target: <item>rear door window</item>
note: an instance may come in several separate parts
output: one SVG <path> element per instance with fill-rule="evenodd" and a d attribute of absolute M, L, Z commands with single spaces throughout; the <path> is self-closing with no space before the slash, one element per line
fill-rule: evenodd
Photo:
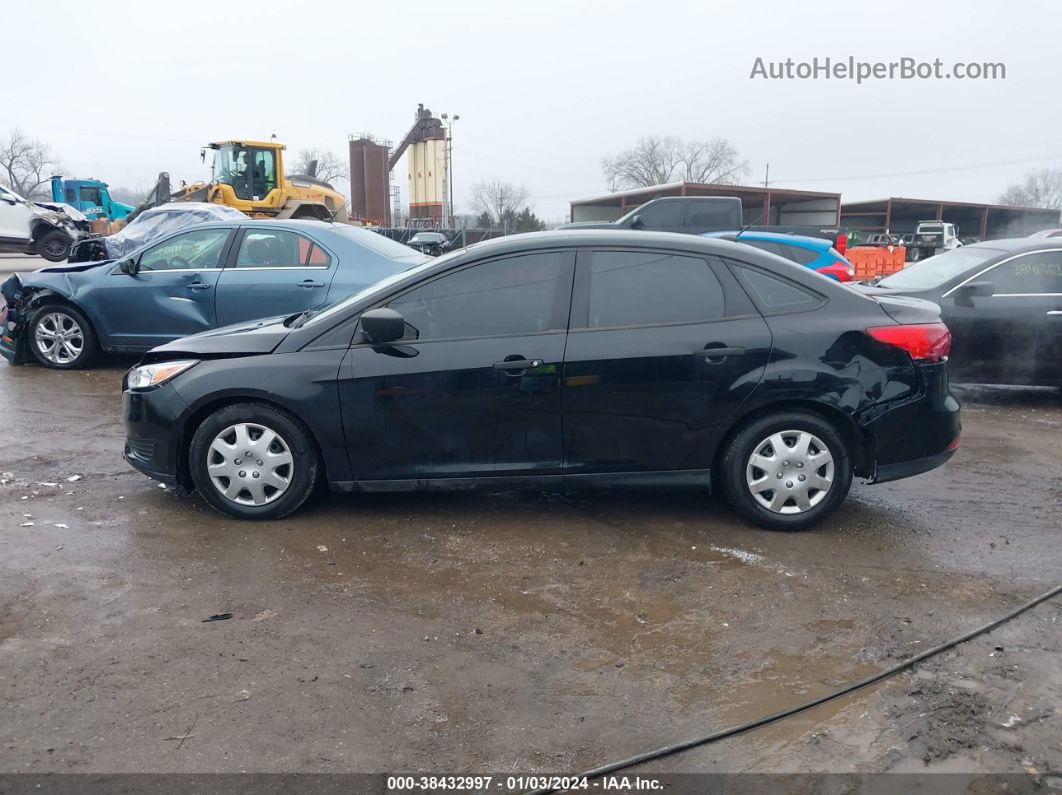
<path fill-rule="evenodd" d="M 594 251 L 590 265 L 588 327 L 599 328 L 713 321 L 724 317 L 724 290 L 705 259 L 658 252 Z"/>
<path fill-rule="evenodd" d="M 247 228 L 240 245 L 235 264 L 235 268 L 296 268 L 311 265 L 318 267 L 327 267 L 330 260 L 329 256 L 307 238 L 292 231 L 276 229 L 255 229 Z"/>

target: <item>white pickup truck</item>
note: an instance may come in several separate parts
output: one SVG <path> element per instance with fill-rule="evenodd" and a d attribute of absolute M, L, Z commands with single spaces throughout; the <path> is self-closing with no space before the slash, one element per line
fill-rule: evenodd
<path fill-rule="evenodd" d="M 927 257 L 962 246 L 958 236 L 958 229 L 954 224 L 935 220 L 918 222 L 913 238 L 907 245 L 905 259 L 909 262 L 915 262 Z"/>

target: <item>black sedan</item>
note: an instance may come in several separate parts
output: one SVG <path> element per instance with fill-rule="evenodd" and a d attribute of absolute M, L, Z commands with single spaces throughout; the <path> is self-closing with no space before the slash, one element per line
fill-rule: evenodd
<path fill-rule="evenodd" d="M 934 304 L 914 299 L 869 298 L 786 260 L 736 243 L 677 234 L 567 231 L 514 236 L 478 245 L 402 272 L 325 309 L 203 333 L 156 348 L 125 376 L 126 461 L 151 477 L 182 490 L 196 488 L 216 510 L 240 518 L 277 518 L 299 508 L 321 478 L 337 491 L 391 491 L 487 485 L 570 486 L 685 486 L 719 489 L 746 518 L 772 529 L 804 529 L 827 517 L 846 496 L 854 474 L 879 483 L 936 468 L 952 455 L 959 442 L 959 405 L 949 391 L 946 359 L 950 337 Z"/>
<path fill-rule="evenodd" d="M 1062 385 L 1062 240 L 1021 238 L 989 241 L 949 251 L 914 264 L 869 286 L 858 286 L 860 290 L 876 296 L 912 296 L 937 302 L 941 308 L 942 318 L 952 333 L 951 374 L 953 381 L 1053 386 Z"/>
<path fill-rule="evenodd" d="M 439 256 L 451 249 L 451 241 L 447 238 L 445 234 L 437 232 L 417 232 L 407 243 L 408 246 L 429 256 Z"/>

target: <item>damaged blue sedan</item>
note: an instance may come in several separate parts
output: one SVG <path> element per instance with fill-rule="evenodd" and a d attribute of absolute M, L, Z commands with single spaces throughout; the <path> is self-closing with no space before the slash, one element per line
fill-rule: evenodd
<path fill-rule="evenodd" d="M 71 370 L 86 367 L 98 353 L 140 353 L 175 339 L 231 324 L 310 311 L 341 299 L 385 277 L 428 260 L 426 256 L 368 230 L 313 220 L 268 221 L 245 219 L 200 224 L 166 235 L 121 258 L 13 274 L 0 288 L 6 303 L 0 311 L 0 353 L 14 364 L 35 360 L 48 367 Z"/>

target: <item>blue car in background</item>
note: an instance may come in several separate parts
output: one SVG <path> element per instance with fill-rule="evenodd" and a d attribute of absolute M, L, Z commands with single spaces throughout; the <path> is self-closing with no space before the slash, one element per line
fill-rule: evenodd
<path fill-rule="evenodd" d="M 298 313 L 331 304 L 387 276 L 428 260 L 424 255 L 372 231 L 314 220 L 262 221 L 245 218 L 194 225 L 157 239 L 122 258 L 14 274 L 0 287 L 7 304 L 0 312 L 0 353 L 14 363 L 35 359 L 45 366 L 64 369 L 83 368 L 97 352 L 138 353 L 188 335 L 250 320 Z"/>
<path fill-rule="evenodd" d="M 816 271 L 830 278 L 843 282 L 851 281 L 855 275 L 855 267 L 833 247 L 831 240 L 788 234 L 781 232 L 749 231 L 739 232 L 735 230 L 726 232 L 710 232 L 702 236 L 728 239 L 764 250 Z"/>

